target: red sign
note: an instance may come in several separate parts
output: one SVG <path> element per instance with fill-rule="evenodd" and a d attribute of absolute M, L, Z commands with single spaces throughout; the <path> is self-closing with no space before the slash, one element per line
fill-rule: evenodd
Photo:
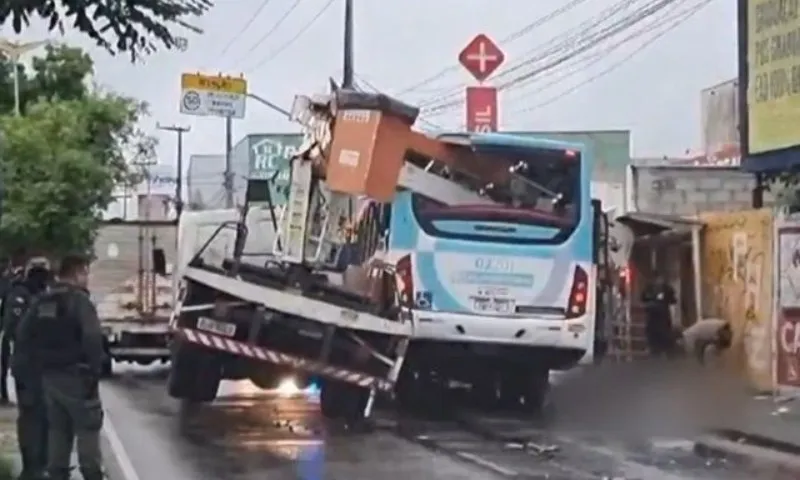
<path fill-rule="evenodd" d="M 504 54 L 497 44 L 484 34 L 479 34 L 463 49 L 459 55 L 459 62 L 480 82 L 486 80 L 505 60 Z"/>
<path fill-rule="evenodd" d="M 493 87 L 488 87 L 481 86 L 477 87 L 467 87 L 466 92 L 466 120 L 467 130 L 471 132 L 494 132 L 498 130 L 497 93 L 497 89 Z"/>
<path fill-rule="evenodd" d="M 777 359 L 776 372 L 777 382 L 779 386 L 800 387 L 800 309 L 781 309 L 778 318 L 778 327 L 776 331 Z"/>

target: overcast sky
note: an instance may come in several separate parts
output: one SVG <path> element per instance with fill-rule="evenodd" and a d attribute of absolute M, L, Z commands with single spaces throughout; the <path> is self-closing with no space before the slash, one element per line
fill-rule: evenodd
<path fill-rule="evenodd" d="M 702 89 L 736 76 L 736 43 L 735 2 L 724 0 L 674 0 L 673 5 L 569 62 L 538 74 L 537 81 L 501 92 L 501 128 L 519 130 L 631 129 L 635 156 L 679 153 L 700 144 L 699 96 Z M 90 47 L 96 62 L 96 82 L 149 102 L 153 115 L 143 126 L 154 131 L 155 123 L 191 125 L 192 130 L 186 137 L 186 153 L 222 153 L 224 146 L 223 119 L 185 117 L 178 112 L 181 72 L 245 73 L 250 90 L 288 108 L 294 94 L 324 90 L 328 76 L 340 77 L 343 0 L 336 0 L 297 40 L 287 46 L 329 0 L 303 0 L 272 35 L 256 43 L 297 0 L 269 0 L 248 29 L 242 30 L 265 0 L 218 0 L 213 10 L 197 22 L 206 32 L 202 35 L 189 35 L 189 46 L 186 52 L 161 52 L 150 57 L 142 64 L 132 65 L 123 57 L 114 57 Z M 457 62 L 457 54 L 474 35 L 483 31 L 498 42 L 569 1 L 556 0 L 356 0 L 356 72 L 361 79 L 389 92 L 399 92 Z M 616 4 L 629 3 L 628 12 L 653 0 L 584 0 L 573 8 L 503 46 L 506 53 L 506 66 L 513 66 L 544 50 L 543 46 Z M 235 122 L 234 140 L 247 133 L 296 131 L 289 122 L 257 103 L 249 103 L 246 120 Z M 471 79 L 463 69 L 454 68 L 439 79 L 402 96 L 412 102 L 429 102 L 470 84 Z M 698 13 L 653 42 L 629 60 L 623 61 L 643 43 L 667 27 L 681 11 L 708 2 Z M 446 128 L 459 128 L 464 122 L 463 106 L 456 105 L 428 121 Z M 175 156 L 174 136 L 159 132 L 159 155 L 167 163 Z M 47 35 L 41 25 L 35 25 L 21 40 L 39 39 Z M 88 42 L 73 34 L 67 34 L 66 42 L 89 46 Z M 604 45 L 613 45 L 629 35 L 634 37 L 610 53 Z M 532 108 L 555 98 L 548 106 Z M 235 38 L 225 55 L 222 49 Z M 636 38 L 635 32 L 649 32 Z"/>

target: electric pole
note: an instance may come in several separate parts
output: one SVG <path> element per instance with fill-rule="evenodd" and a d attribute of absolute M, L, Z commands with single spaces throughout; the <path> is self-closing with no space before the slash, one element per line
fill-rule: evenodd
<path fill-rule="evenodd" d="M 353 0 L 345 0 L 344 33 L 343 60 L 343 75 L 342 88 L 349 89 L 354 88 L 354 41 Z"/>
<path fill-rule="evenodd" d="M 175 194 L 176 220 L 179 220 L 183 209 L 182 191 L 183 183 L 183 150 L 182 148 L 183 134 L 190 131 L 190 127 L 186 127 L 175 125 L 171 125 L 163 126 L 157 123 L 157 129 L 164 131 L 168 131 L 176 134 L 177 138 L 177 168 Z"/>

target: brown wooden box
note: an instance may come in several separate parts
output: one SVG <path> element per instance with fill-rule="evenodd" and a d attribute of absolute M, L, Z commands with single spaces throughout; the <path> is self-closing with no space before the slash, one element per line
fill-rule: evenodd
<path fill-rule="evenodd" d="M 329 154 L 326 175 L 326 183 L 332 191 L 353 195 L 365 195 L 381 202 L 387 202 L 393 199 L 406 152 L 410 126 L 397 118 L 376 110 L 353 109 L 338 111 Z"/>

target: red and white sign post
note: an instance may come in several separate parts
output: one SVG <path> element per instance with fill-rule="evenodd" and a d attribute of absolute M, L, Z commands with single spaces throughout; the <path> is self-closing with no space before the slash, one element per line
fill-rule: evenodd
<path fill-rule="evenodd" d="M 471 132 L 493 132 L 498 130 L 498 108 L 497 89 L 493 87 L 480 85 L 484 81 L 504 62 L 505 58 L 504 54 L 497 44 L 484 34 L 480 34 L 472 39 L 459 55 L 459 61 L 473 76 L 479 83 L 479 86 L 467 87 L 466 94 L 466 120 L 467 130 Z"/>

